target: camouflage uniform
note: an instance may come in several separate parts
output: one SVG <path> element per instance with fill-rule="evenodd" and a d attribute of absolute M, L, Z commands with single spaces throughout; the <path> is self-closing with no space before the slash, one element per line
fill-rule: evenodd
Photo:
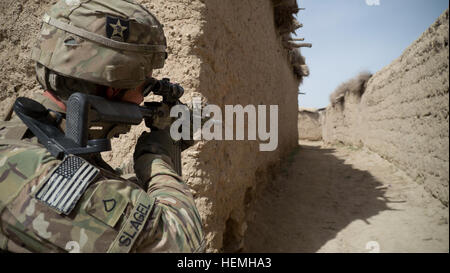
<path fill-rule="evenodd" d="M 82 160 L 71 155 L 62 161 L 54 158 L 29 132 L 24 124 L 16 117 L 9 116 L 6 121 L 0 121 L 0 249 L 14 252 L 204 252 L 204 238 L 201 221 L 189 188 L 173 170 L 170 158 L 163 155 L 148 153 L 137 158 L 134 163 L 139 184 L 121 177 L 95 160 Z M 38 62 L 37 70 L 38 78 L 43 76 L 39 69 L 49 68 L 63 75 L 84 79 L 92 83 L 123 88 L 132 88 L 139 84 L 152 69 L 162 67 L 165 59 L 159 47 L 166 42 L 158 21 L 147 11 L 130 0 L 114 1 L 65 0 L 58 2 L 44 19 L 40 43 L 33 52 L 33 59 Z M 68 215 L 64 215 L 44 202 L 38 200 L 39 192 L 52 182 L 53 176 L 70 162 L 81 162 L 97 172 Z M 65 21 L 70 20 L 71 24 L 117 41 L 108 47 L 83 40 L 84 34 L 72 35 L 77 29 L 69 28 L 63 31 L 60 24 L 52 22 L 49 18 Z M 51 100 L 42 97 L 37 100 L 48 108 L 59 110 Z M 151 29 L 151 35 L 143 35 L 143 25 L 158 26 Z M 105 27 L 108 23 L 114 26 L 112 30 L 107 27 L 105 36 Z M 148 51 L 143 58 L 141 50 Z M 115 9 L 104 8 L 111 4 Z M 120 51 L 116 46 L 125 46 Z M 124 27 L 130 31 L 124 34 Z M 133 47 L 130 43 L 144 48 Z M 82 61 L 78 56 L 85 56 Z M 100 44 L 105 41 L 98 39 Z"/>

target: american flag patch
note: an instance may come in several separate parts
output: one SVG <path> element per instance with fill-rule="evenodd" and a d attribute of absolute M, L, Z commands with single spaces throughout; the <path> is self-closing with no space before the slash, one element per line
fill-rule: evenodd
<path fill-rule="evenodd" d="M 83 159 L 75 156 L 67 156 L 44 182 L 36 193 L 35 198 L 43 202 L 52 208 L 63 214 L 68 215 L 74 207 L 91 182 L 95 179 L 100 170 L 96 168 Z"/>

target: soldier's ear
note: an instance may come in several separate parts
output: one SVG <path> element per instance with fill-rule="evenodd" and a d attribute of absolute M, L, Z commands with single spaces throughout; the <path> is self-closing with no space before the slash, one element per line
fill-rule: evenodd
<path fill-rule="evenodd" d="M 144 97 L 142 93 L 142 88 L 139 88 L 138 86 L 138 88 L 127 90 L 124 92 L 120 99 L 122 100 L 120 101 L 131 103 L 138 105 L 139 105 L 144 101 Z"/>
<path fill-rule="evenodd" d="M 108 87 L 106 91 L 106 98 L 110 100 L 114 100 L 118 98 L 122 92 L 126 91 L 118 88 Z"/>

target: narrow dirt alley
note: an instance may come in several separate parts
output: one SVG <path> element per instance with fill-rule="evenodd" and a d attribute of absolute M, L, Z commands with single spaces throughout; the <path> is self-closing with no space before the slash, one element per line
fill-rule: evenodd
<path fill-rule="evenodd" d="M 257 200 L 253 209 L 253 220 L 249 222 L 245 240 L 245 252 L 449 252 L 449 243 L 448 208 L 435 199 L 419 185 L 413 181 L 391 164 L 377 155 L 366 150 L 343 146 L 331 147 L 324 147 L 318 142 L 301 142 L 298 151 L 287 160 L 286 168 L 277 179 L 268 184 Z"/>

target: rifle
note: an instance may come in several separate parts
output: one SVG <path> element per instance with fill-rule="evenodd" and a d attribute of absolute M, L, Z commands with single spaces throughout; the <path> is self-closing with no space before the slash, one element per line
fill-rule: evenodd
<path fill-rule="evenodd" d="M 180 103 L 179 99 L 183 96 L 184 90 L 180 85 L 170 83 L 170 79 L 156 80 L 150 77 L 145 84 L 143 93 L 146 97 L 150 92 L 163 98 L 162 102 L 146 102 L 143 107 L 131 103 L 111 101 L 102 97 L 80 93 L 75 93 L 70 96 L 67 102 L 66 125 L 65 133 L 57 127 L 64 114 L 47 109 L 41 104 L 31 99 L 23 97 L 18 98 L 14 104 L 14 111 L 30 130 L 55 158 L 62 159 L 68 155 L 75 155 L 80 156 L 104 152 L 111 150 L 111 144 L 109 139 L 88 139 L 88 132 L 91 123 L 98 122 L 128 125 L 138 125 L 144 120 L 147 127 L 153 130 L 167 130 L 171 125 L 164 121 L 170 114 L 170 108 Z M 182 143 L 178 141 L 171 157 L 174 162 L 176 172 L 181 176 L 181 157 Z M 56 115 L 56 119 L 50 119 L 48 115 L 51 111 Z"/>

